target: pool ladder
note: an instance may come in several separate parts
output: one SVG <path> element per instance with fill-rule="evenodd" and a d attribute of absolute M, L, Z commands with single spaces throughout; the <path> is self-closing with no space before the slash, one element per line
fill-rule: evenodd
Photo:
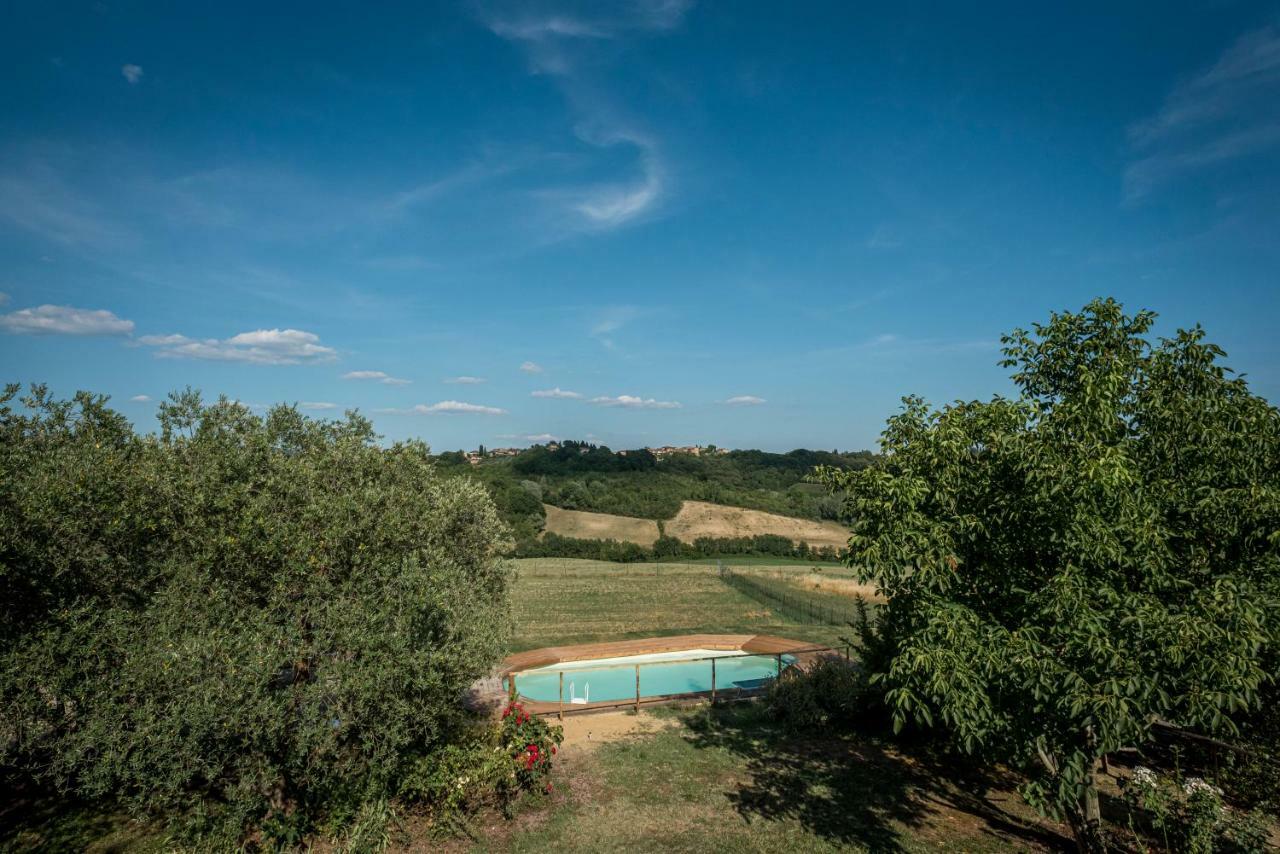
<path fill-rule="evenodd" d="M 570 698 L 569 702 L 572 704 L 587 704 L 589 701 L 589 682 L 584 684 L 584 698 L 576 698 L 575 684 L 572 680 L 570 683 Z"/>

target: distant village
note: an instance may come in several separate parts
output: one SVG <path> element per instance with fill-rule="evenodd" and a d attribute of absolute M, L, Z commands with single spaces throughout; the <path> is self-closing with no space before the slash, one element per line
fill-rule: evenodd
<path fill-rule="evenodd" d="M 661 460 L 674 455 L 683 454 L 694 456 L 729 454 L 730 449 L 709 445 L 673 446 L 667 445 L 658 447 L 648 447 L 641 449 L 650 452 L 656 459 Z M 465 452 L 465 457 L 472 466 L 479 465 L 483 459 L 501 457 L 514 457 L 529 449 L 512 447 L 500 448 L 486 448 L 482 446 L 476 450 Z M 544 446 L 547 451 L 554 452 L 559 451 L 561 447 L 560 443 L 552 441 Z M 617 454 L 624 456 L 637 451 L 619 450 Z M 586 454 L 588 449 L 584 447 L 578 453 Z"/>

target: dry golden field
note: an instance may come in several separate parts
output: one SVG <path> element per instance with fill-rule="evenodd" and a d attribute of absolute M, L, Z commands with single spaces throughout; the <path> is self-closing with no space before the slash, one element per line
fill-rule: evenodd
<path fill-rule="evenodd" d="M 848 528 L 834 522 L 821 522 L 784 516 L 776 514 L 698 501 L 684 501 L 678 514 L 663 524 L 668 535 L 690 543 L 700 537 L 749 537 L 762 534 L 773 534 L 786 537 L 797 543 L 804 542 L 813 547 L 831 546 L 841 550 L 847 544 Z M 544 504 L 546 512 L 546 531 L 567 537 L 629 541 L 650 547 L 659 536 L 656 521 L 609 514 L 566 510 Z"/>
<path fill-rule="evenodd" d="M 665 524 L 666 533 L 689 543 L 699 537 L 746 537 L 764 534 L 773 534 L 786 537 L 797 543 L 802 541 L 813 547 L 830 546 L 844 549 L 849 536 L 848 528 L 838 523 L 814 521 L 789 517 L 765 512 L 698 501 L 684 501 L 680 512 Z"/>
<path fill-rule="evenodd" d="M 659 537 L 657 522 L 651 520 L 600 513 L 568 510 L 544 504 L 546 515 L 546 531 L 562 536 L 583 539 L 610 539 L 633 542 L 643 546 L 651 546 Z"/>

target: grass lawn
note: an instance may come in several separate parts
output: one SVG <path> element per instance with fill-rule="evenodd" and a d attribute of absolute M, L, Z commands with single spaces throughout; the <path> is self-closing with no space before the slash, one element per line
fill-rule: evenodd
<path fill-rule="evenodd" d="M 734 590 L 720 579 L 714 565 L 663 563 L 621 564 L 588 560 L 548 558 L 515 560 L 519 575 L 513 596 L 517 631 L 512 648 L 517 651 L 545 646 L 692 633 L 754 633 L 773 634 L 822 645 L 833 645 L 852 632 L 847 626 L 811 623 L 780 613 L 777 608 Z M 750 566 L 749 571 L 767 573 L 805 573 L 812 564 L 785 566 Z M 831 601 L 847 607 L 848 599 L 838 596 Z"/>
<path fill-rule="evenodd" d="M 722 557 L 700 558 L 687 561 L 672 561 L 678 563 L 715 566 L 720 562 L 731 567 L 756 566 L 781 567 L 820 567 L 825 570 L 841 572 L 850 572 L 847 567 L 838 562 L 810 560 L 795 558 L 789 558 L 766 555 L 733 555 Z"/>
<path fill-rule="evenodd" d="M 917 756 L 909 756 L 867 737 L 826 733 L 790 737 L 765 718 L 760 704 L 749 703 L 717 710 L 657 711 L 669 724 L 658 732 L 628 737 L 595 747 L 568 746 L 556 776 L 556 794 L 509 823 L 492 822 L 479 829 L 475 842 L 457 843 L 458 849 L 477 852 L 561 850 L 579 852 L 701 852 L 948 851 L 983 852 L 1070 850 L 1066 828 L 1036 816 L 1012 789 L 1016 781 L 1007 776 L 966 774 Z"/>

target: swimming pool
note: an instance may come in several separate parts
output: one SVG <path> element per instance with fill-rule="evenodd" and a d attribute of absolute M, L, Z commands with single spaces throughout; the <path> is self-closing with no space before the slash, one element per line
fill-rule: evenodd
<path fill-rule="evenodd" d="M 762 687 L 778 675 L 779 664 L 784 669 L 796 663 L 793 655 L 755 655 L 739 650 L 692 649 L 682 651 L 563 662 L 513 673 L 518 693 L 530 700 L 555 703 L 561 700 L 561 673 L 563 673 L 563 700 L 566 705 L 631 700 L 636 698 L 636 666 L 639 665 L 640 698 L 708 692 L 712 690 L 712 667 L 714 658 L 716 691 L 748 690 Z"/>

